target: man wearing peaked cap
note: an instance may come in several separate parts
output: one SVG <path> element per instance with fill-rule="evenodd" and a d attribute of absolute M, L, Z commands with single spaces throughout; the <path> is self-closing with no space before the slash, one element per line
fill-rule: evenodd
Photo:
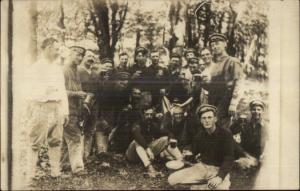
<path fill-rule="evenodd" d="M 215 34 L 210 35 L 208 39 L 210 41 L 208 42 L 221 41 L 225 41 L 226 42 L 227 41 L 227 37 L 225 35 L 218 33 L 213 33 Z"/>
<path fill-rule="evenodd" d="M 84 56 L 86 52 L 86 49 L 80 46 L 72 46 L 68 48 L 71 50 L 77 52 L 83 55 Z"/>
<path fill-rule="evenodd" d="M 70 166 L 74 174 L 81 175 L 85 174 L 85 173 L 82 155 L 83 150 L 82 149 L 83 139 L 81 126 L 79 125 L 82 120 L 82 115 L 81 111 L 82 105 L 82 101 L 86 98 L 87 94 L 86 92 L 82 91 L 82 87 L 79 74 L 77 68 L 82 61 L 86 51 L 83 47 L 77 46 L 71 46 L 70 49 L 71 51 L 65 66 L 64 67 L 64 72 L 66 88 L 68 96 L 69 110 L 69 122 L 63 131 L 63 139 L 64 139 L 62 147 L 63 153 L 61 161 L 62 169 L 65 170 Z"/>
<path fill-rule="evenodd" d="M 227 39 L 225 35 L 216 33 L 209 36 L 209 45 L 212 51 L 214 59 L 211 67 L 209 72 L 201 77 L 208 80 L 203 81 L 203 86 L 208 90 L 209 94 L 208 99 L 208 103 L 217 107 L 218 111 L 218 122 L 222 126 L 229 127 L 231 117 L 235 117 L 238 100 L 238 93 L 241 85 L 241 81 L 244 76 L 242 66 L 238 59 L 228 55 L 226 51 L 227 45 Z"/>
<path fill-rule="evenodd" d="M 256 99 L 254 100 L 252 100 L 249 104 L 250 109 L 251 109 L 255 106 L 259 106 L 263 109 L 264 109 L 264 105 L 263 101 Z"/>
<path fill-rule="evenodd" d="M 193 139 L 192 148 L 192 152 L 198 162 L 194 166 L 177 171 L 168 177 L 168 181 L 170 185 L 183 184 L 195 183 L 199 182 L 207 181 L 207 184 L 201 186 L 202 189 L 220 189 L 222 190 L 229 189 L 230 183 L 230 178 L 229 174 L 233 166 L 234 162 L 234 144 L 232 136 L 230 132 L 216 124 L 217 120 L 217 115 L 216 117 L 217 110 L 215 106 L 206 104 L 204 104 L 198 108 L 197 113 L 201 123 L 201 129 Z"/>
<path fill-rule="evenodd" d="M 148 54 L 148 50 L 146 48 L 142 47 L 137 47 L 135 51 L 135 55 L 139 54 L 137 53 L 142 53 L 144 55 Z"/>
<path fill-rule="evenodd" d="M 238 150 L 241 156 L 242 157 L 238 160 L 245 163 L 238 163 L 240 166 L 245 167 L 257 166 L 259 161 L 260 163 L 263 158 L 265 145 L 268 135 L 267 136 L 268 125 L 263 119 L 263 115 L 265 104 L 260 100 L 255 100 L 251 101 L 249 105 L 250 107 L 251 117 L 250 121 L 245 122 L 247 123 L 243 126 L 241 133 L 241 142 L 238 146 Z"/>
<path fill-rule="evenodd" d="M 215 106 L 207 104 L 203 104 L 197 109 L 196 113 L 197 113 L 199 117 L 204 113 L 210 111 L 212 111 L 215 115 L 217 112 L 217 108 Z"/>

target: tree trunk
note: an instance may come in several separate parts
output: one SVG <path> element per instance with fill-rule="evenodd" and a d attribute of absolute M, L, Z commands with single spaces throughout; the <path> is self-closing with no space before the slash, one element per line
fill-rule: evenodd
<path fill-rule="evenodd" d="M 31 1 L 30 4 L 29 12 L 30 16 L 30 24 L 29 28 L 30 32 L 30 43 L 29 41 L 30 57 L 31 57 L 30 59 L 31 63 L 34 63 L 36 61 L 38 52 L 37 45 L 37 25 L 38 27 L 37 18 L 37 14 L 38 16 L 37 9 L 37 1 Z"/>

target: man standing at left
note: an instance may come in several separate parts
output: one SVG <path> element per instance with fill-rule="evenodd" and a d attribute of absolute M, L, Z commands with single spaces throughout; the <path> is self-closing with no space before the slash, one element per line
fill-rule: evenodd
<path fill-rule="evenodd" d="M 26 98 L 28 105 L 27 115 L 25 124 L 27 135 L 29 142 L 27 164 L 27 177 L 26 184 L 29 185 L 31 181 L 35 176 L 36 166 L 38 159 L 38 152 L 43 145 L 48 146 L 49 161 L 51 166 L 51 177 L 57 178 L 61 175 L 59 166 L 63 127 L 68 121 L 69 110 L 68 105 L 67 94 L 65 88 L 63 73 L 59 65 L 55 62 L 59 54 L 59 45 L 57 40 L 53 38 L 47 38 L 42 43 L 41 50 L 42 48 L 42 54 L 40 58 L 36 63 L 32 65 L 30 79 L 28 83 L 29 92 Z"/>
<path fill-rule="evenodd" d="M 87 93 L 83 92 L 82 89 L 79 75 L 77 71 L 77 67 L 82 61 L 86 51 L 83 47 L 77 46 L 71 46 L 70 49 L 70 54 L 64 68 L 65 85 L 67 90 L 69 105 L 69 121 L 68 126 L 64 127 L 63 138 L 63 144 L 62 149 L 63 155 L 61 159 L 62 164 L 62 170 L 66 170 L 69 166 L 68 163 L 70 162 L 72 173 L 75 175 L 80 175 L 84 174 L 83 153 L 83 139 L 82 130 L 80 126 L 80 120 L 82 104 L 84 98 L 86 97 Z"/>

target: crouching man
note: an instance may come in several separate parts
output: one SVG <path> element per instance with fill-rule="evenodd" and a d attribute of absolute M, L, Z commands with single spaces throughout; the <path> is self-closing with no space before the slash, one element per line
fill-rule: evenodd
<path fill-rule="evenodd" d="M 144 114 L 143 119 L 133 124 L 132 129 L 133 137 L 134 139 L 129 146 L 126 152 L 126 158 L 131 162 L 135 162 L 142 161 L 147 170 L 150 177 L 155 177 L 159 174 L 154 168 L 151 163 L 168 145 L 168 137 L 162 135 L 167 135 L 160 127 L 160 125 L 155 118 L 155 111 L 151 108 L 146 108 L 143 112 Z"/>
<path fill-rule="evenodd" d="M 217 119 L 216 114 L 216 109 L 214 106 L 205 104 L 200 107 L 197 111 L 197 115 L 200 117 L 200 121 L 202 125 L 203 129 L 198 132 L 194 139 L 192 147 L 193 154 L 196 156 L 198 163 L 191 167 L 180 170 L 174 173 L 169 176 L 168 181 L 170 185 L 183 184 L 197 184 L 201 185 L 196 189 L 229 189 L 230 186 L 229 173 L 233 165 L 234 161 L 233 139 L 231 133 L 226 130 L 222 127 L 216 126 Z"/>

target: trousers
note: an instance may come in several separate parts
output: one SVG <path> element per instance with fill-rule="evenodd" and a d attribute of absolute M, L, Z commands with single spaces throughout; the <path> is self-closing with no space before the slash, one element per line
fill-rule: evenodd
<path fill-rule="evenodd" d="M 38 102 L 32 102 L 28 108 L 27 113 L 28 120 L 27 118 L 26 126 L 29 130 L 27 136 L 28 136 L 29 146 L 27 151 L 28 155 L 27 162 L 27 181 L 29 182 L 35 175 L 37 165 L 38 157 L 38 153 L 42 146 L 48 146 L 49 158 L 50 165 L 51 175 L 55 177 L 60 176 L 60 167 L 59 169 L 61 142 L 62 144 L 63 124 L 63 116 L 60 111 L 60 102 L 48 102 L 44 103 Z"/>
<path fill-rule="evenodd" d="M 71 166 L 72 172 L 75 173 L 80 172 L 78 171 L 84 170 L 83 155 L 83 136 L 79 127 L 79 118 L 76 116 L 70 116 L 68 126 L 64 127 L 63 136 L 63 142 L 61 151 L 62 153 L 61 162 L 61 166 L 63 170 L 65 167 Z"/>
<path fill-rule="evenodd" d="M 168 177 L 168 181 L 170 185 L 183 184 L 195 184 L 199 183 L 200 184 L 204 181 L 206 181 L 216 176 L 219 170 L 219 167 L 204 164 L 204 163 L 200 162 L 194 165 L 194 166 L 177 171 L 173 173 Z M 230 176 L 229 174 L 224 178 L 223 182 L 215 189 L 225 190 L 229 189 L 231 183 L 230 180 Z M 207 184 L 200 185 L 202 189 L 210 190 L 209 189 L 207 185 Z"/>
<path fill-rule="evenodd" d="M 151 163 L 149 158 L 147 154 L 145 149 L 136 142 L 134 141 L 132 141 L 128 148 L 126 152 L 126 157 L 129 161 L 134 162 L 142 161 L 145 167 L 149 165 Z M 149 147 L 152 151 L 154 155 L 154 156 L 158 156 L 163 150 L 167 148 L 168 144 L 168 137 L 164 136 L 151 142 L 149 146 Z"/>

